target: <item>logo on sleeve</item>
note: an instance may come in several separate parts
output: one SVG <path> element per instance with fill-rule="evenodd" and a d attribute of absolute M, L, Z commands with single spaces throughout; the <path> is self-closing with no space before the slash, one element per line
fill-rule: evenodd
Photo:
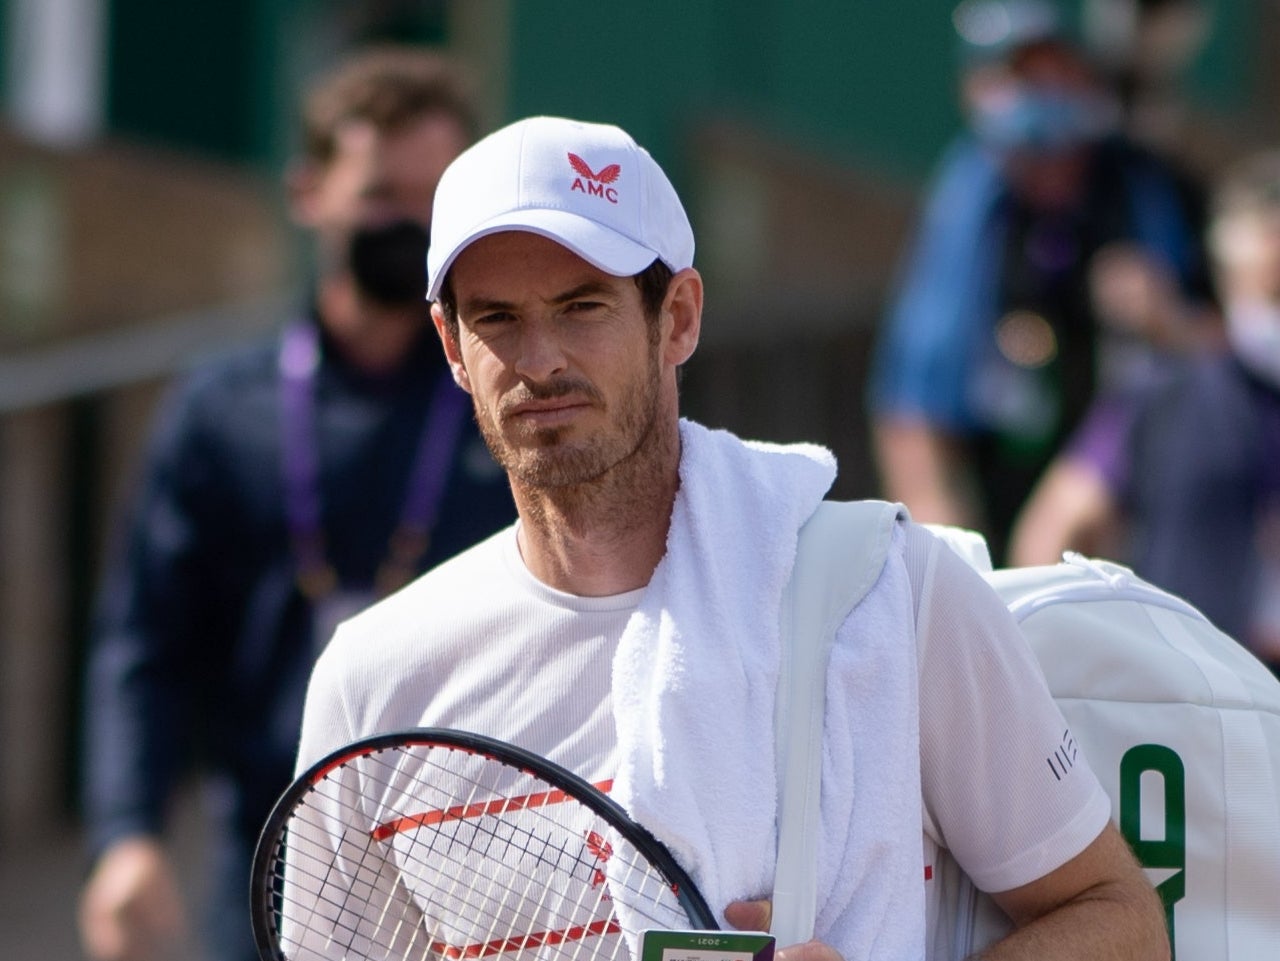
<path fill-rule="evenodd" d="M 1052 755 L 1045 759 L 1057 780 L 1061 781 L 1074 766 L 1078 756 L 1078 747 L 1068 728 L 1063 733 L 1061 742 Z"/>
<path fill-rule="evenodd" d="M 617 181 L 621 173 L 620 164 L 609 164 L 596 173 L 579 155 L 570 152 L 567 154 L 570 165 L 579 176 L 575 178 L 570 188 L 571 191 L 577 191 L 588 195 L 602 198 L 613 204 L 618 204 L 618 192 L 612 185 Z"/>

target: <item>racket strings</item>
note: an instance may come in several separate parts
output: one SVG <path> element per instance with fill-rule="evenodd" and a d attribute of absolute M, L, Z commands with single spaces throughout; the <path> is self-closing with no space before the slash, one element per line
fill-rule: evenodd
<path fill-rule="evenodd" d="M 387 944 L 396 943 L 398 933 L 408 920 L 414 929 L 410 944 L 421 935 L 428 935 L 424 956 L 432 952 L 449 957 L 497 953 L 495 946 L 514 939 L 498 936 L 497 929 L 503 919 L 492 911 L 484 912 L 484 905 L 496 899 L 493 889 L 498 883 L 497 877 L 491 874 L 487 890 L 468 888 L 460 895 L 457 888 L 465 876 L 462 870 L 453 874 L 452 886 L 444 897 L 423 896 L 421 891 L 404 892 L 390 886 L 380 909 L 371 898 L 360 899 L 356 886 L 347 889 L 328 882 L 331 864 L 325 876 L 296 874 L 298 881 L 310 880 L 302 887 L 319 892 L 314 904 L 332 907 L 345 914 L 367 919 L 376 913 L 375 930 L 392 930 Z M 439 909 L 441 913 L 459 910 L 459 901 L 474 916 L 489 915 L 490 927 L 476 940 L 487 949 L 479 954 L 476 950 L 451 948 L 443 936 L 427 934 L 422 913 L 408 910 L 409 906 Z M 538 879 L 531 874 L 522 890 L 506 889 L 501 892 L 503 902 L 531 905 L 522 917 L 530 926 L 537 917 L 557 913 L 567 919 L 581 916 L 583 910 L 590 912 L 592 908 L 561 908 L 554 912 L 547 912 L 547 898 L 555 893 L 553 886 L 544 886 L 541 901 L 534 901 L 530 890 Z M 381 868 L 384 854 L 379 852 L 376 843 L 367 845 L 356 873 L 371 860 Z M 358 934 L 356 925 L 339 923 L 333 927 L 353 938 Z M 466 862 L 445 854 L 443 859 L 464 870 L 471 868 Z M 392 923 L 387 916 L 398 903 L 403 908 Z M 314 926 L 314 912 L 303 922 L 304 926 Z M 402 867 L 398 879 L 403 883 L 407 872 Z M 344 945 L 344 953 L 352 947 L 349 939 Z M 525 930 L 534 935 L 542 934 L 526 926 Z M 373 887 L 365 886 L 371 895 L 374 891 Z"/>
<path fill-rule="evenodd" d="M 288 954 L 289 958 L 376 957 L 368 951 L 357 951 L 355 946 L 362 933 L 391 931 L 391 937 L 382 942 L 376 937 L 366 938 L 371 945 L 380 945 L 386 949 L 380 957 L 393 957 L 389 952 L 397 940 L 413 902 L 405 897 L 399 900 L 400 913 L 393 923 L 388 921 L 387 913 L 398 905 L 393 892 L 387 891 L 379 904 L 375 899 L 380 891 L 369 879 L 383 871 L 385 865 L 364 831 L 348 828 L 342 836 L 339 849 L 349 855 L 355 850 L 362 849 L 360 858 L 349 873 L 342 869 L 340 856 L 308 857 L 300 854 L 300 847 L 290 847 L 286 839 L 277 860 L 279 880 L 286 885 L 278 915 L 281 920 L 283 939 L 300 949 L 307 944 L 313 951 L 317 944 L 316 933 L 323 934 L 318 953 Z M 307 870 L 310 864 L 320 864 L 323 874 Z M 306 909 L 306 916 L 298 916 L 295 912 L 300 906 Z M 372 919 L 372 926 L 359 924 L 361 919 Z M 419 923 L 415 917 L 411 922 L 416 929 Z"/>
<path fill-rule="evenodd" d="M 514 857 L 525 865 L 531 858 L 534 865 L 549 868 L 553 876 L 564 877 L 591 866 L 586 860 L 568 851 L 569 839 L 560 823 L 561 835 L 558 839 L 504 820 L 502 816 L 510 809 L 522 813 L 526 810 L 515 803 L 504 802 L 500 808 L 486 806 L 494 818 L 476 822 L 473 834 L 461 843 L 458 834 L 442 831 L 427 834 L 427 857 L 419 857 L 412 848 L 407 854 L 409 860 L 431 863 L 431 855 L 439 854 L 437 841 L 448 839 L 446 861 L 461 868 L 454 875 L 444 903 L 453 897 L 480 917 L 489 917 L 488 928 L 472 940 L 487 945 L 505 942 L 499 931 L 502 919 L 497 912 L 484 910 L 484 905 L 497 902 L 527 906 L 522 919 L 530 925 L 539 917 L 581 917 L 584 909 L 581 904 L 551 909 L 547 901 L 557 893 L 554 885 L 544 884 L 540 893 L 534 890 L 539 878 L 533 871 L 526 872 L 524 883 L 519 889 L 502 887 L 501 872 L 491 872 L 482 887 L 470 886 L 468 854 L 480 852 L 492 864 L 506 864 Z M 491 791 L 496 785 L 474 783 L 469 801 L 481 790 Z M 459 842 L 462 848 L 461 858 L 450 857 Z M 412 837 L 420 840 L 424 835 L 420 832 Z M 433 899 L 431 903 L 441 905 L 441 901 Z"/>
<path fill-rule="evenodd" d="M 530 873 L 525 890 L 507 892 L 502 898 L 509 901 L 514 894 L 516 903 L 533 905 L 527 920 L 554 915 L 570 919 L 600 914 L 608 908 L 600 902 L 609 895 L 595 855 L 588 857 L 568 852 L 569 837 L 565 833 L 564 818 L 550 818 L 544 813 L 536 814 L 536 821 L 560 832 L 560 847 L 555 847 L 551 832 L 540 834 L 536 829 L 504 821 L 500 816 L 512 812 L 523 813 L 532 810 L 525 802 L 532 790 L 515 797 L 502 801 L 500 807 L 489 805 L 489 812 L 499 816 L 496 820 L 478 823 L 477 831 L 488 833 L 487 846 L 489 851 L 494 843 L 502 845 L 506 855 L 515 847 L 523 855 L 532 855 L 536 861 L 549 866 L 560 876 L 590 872 L 593 882 L 592 887 L 578 886 L 577 891 L 587 899 L 571 902 L 559 897 L 560 906 L 553 911 L 547 908 L 548 899 L 565 893 L 550 885 L 544 885 L 542 899 L 532 903 L 529 890 L 539 879 Z M 579 828 L 579 835 L 598 836 L 608 828 L 593 815 L 589 825 Z M 492 915 L 490 928 L 482 942 L 488 944 L 499 941 L 496 930 L 501 918 Z M 475 783 L 471 794 L 493 795 L 499 786 L 491 783 Z M 482 900 L 492 896 L 491 890 L 499 880 L 493 874 L 489 888 L 481 892 Z M 583 836 L 574 836 L 575 845 L 581 852 Z M 588 809 L 575 805 L 576 813 L 589 813 Z M 627 876 L 634 878 L 640 875 L 632 869 Z M 635 857 L 623 860 L 634 867 Z M 665 891 L 666 883 L 659 881 L 657 887 Z M 640 895 L 641 887 L 636 885 L 633 892 Z M 465 876 L 460 874 L 456 880 L 463 881 Z"/>
<path fill-rule="evenodd" d="M 589 808 L 551 788 L 530 772 L 520 772 L 533 783 L 511 797 L 504 797 L 491 812 L 502 816 L 514 813 L 533 815 L 533 823 L 513 822 L 501 816 L 490 822 L 480 821 L 477 829 L 483 831 L 490 825 L 495 840 L 503 830 L 512 832 L 503 839 L 507 845 L 554 868 L 562 868 L 564 876 L 589 874 L 592 888 L 597 892 L 596 903 L 612 894 L 623 894 L 625 902 L 631 910 L 643 911 L 648 905 L 654 908 L 652 915 L 644 911 L 644 916 L 664 919 L 676 910 L 670 882 L 634 846 Z M 477 796 L 503 797 L 504 786 L 492 781 L 471 780 L 471 803 Z M 551 840 L 557 836 L 561 838 L 560 856 L 570 860 L 567 867 L 535 851 L 535 844 L 541 844 L 544 851 L 552 847 Z M 529 798 L 559 794 L 559 799 L 531 805 Z M 461 771 L 442 765 L 439 772 L 461 777 Z M 576 829 L 568 827 L 572 818 L 559 813 L 570 809 L 577 820 Z M 572 838 L 577 854 L 569 854 L 565 846 Z"/>
<path fill-rule="evenodd" d="M 529 783 L 517 792 L 500 783 L 502 775 L 514 772 L 492 760 L 482 768 L 496 775 L 486 780 L 467 776 L 454 765 L 428 762 L 433 773 L 419 775 L 414 786 L 414 796 L 428 796 L 440 776 L 464 780 L 470 789 L 465 801 L 453 807 L 467 809 L 482 806 L 477 798 L 498 799 L 483 805 L 493 819 L 458 818 L 454 823 L 474 827 L 476 833 L 488 835 L 488 841 L 502 843 L 508 855 L 513 849 L 567 875 L 590 872 L 594 886 L 604 885 L 606 864 L 624 871 L 607 870 L 609 887 L 623 890 L 631 907 L 640 907 L 648 901 L 659 903 L 670 902 L 670 885 L 632 845 L 587 807 L 553 789 L 530 772 L 519 772 Z M 543 854 L 557 837 L 562 841 L 556 859 Z M 559 799 L 538 804 L 530 803 L 529 798 L 543 795 L 559 795 Z M 516 814 L 532 818 L 532 823 L 510 821 L 508 816 Z M 462 841 L 462 847 L 467 854 L 476 849 L 473 841 Z M 374 778 L 380 789 L 394 787 L 390 781 Z M 570 809 L 577 824 L 570 826 L 571 817 L 555 815 Z M 569 854 L 565 847 L 574 841 L 577 854 Z M 438 749 L 432 754 L 449 756 L 460 752 L 443 752 Z M 455 832 L 447 835 L 451 842 L 460 840 Z"/>
<path fill-rule="evenodd" d="M 283 889 L 278 911 L 282 935 L 295 945 L 316 944 L 324 951 L 314 956 L 443 959 L 455 961 L 533 950 L 537 956 L 575 961 L 626 956 L 617 906 L 646 926 L 679 927 L 688 923 L 667 879 L 650 867 L 646 858 L 594 812 L 528 773 L 464 751 L 421 745 L 358 756 L 316 783 L 295 815 L 306 841 L 284 842 L 277 860 Z M 334 825 L 346 825 L 338 845 L 322 842 Z M 376 819 L 367 810 L 380 801 Z M 290 897 L 310 905 L 304 911 Z"/>

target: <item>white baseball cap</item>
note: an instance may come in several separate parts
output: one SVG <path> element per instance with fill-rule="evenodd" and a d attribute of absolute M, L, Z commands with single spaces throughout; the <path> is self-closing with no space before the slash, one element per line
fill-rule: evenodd
<path fill-rule="evenodd" d="M 962 42 L 961 53 L 963 60 L 969 63 L 989 62 L 1004 59 L 1017 50 L 1041 42 L 1066 39 L 1063 24 L 1056 4 L 1047 0 L 965 0 L 954 9 L 952 16 L 953 25 Z"/>
<path fill-rule="evenodd" d="M 561 244 L 602 271 L 618 277 L 638 274 L 659 258 L 675 272 L 693 265 L 694 239 L 689 220 L 671 183 L 650 155 L 619 127 L 552 117 L 534 117 L 518 121 L 489 135 L 458 156 L 443 174 L 435 194 L 428 257 L 428 300 L 436 300 L 445 275 L 460 252 L 481 236 L 516 229 L 539 234 Z"/>

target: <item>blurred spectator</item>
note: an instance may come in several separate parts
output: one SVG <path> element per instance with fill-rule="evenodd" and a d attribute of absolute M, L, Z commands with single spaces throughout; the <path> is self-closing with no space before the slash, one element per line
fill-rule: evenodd
<path fill-rule="evenodd" d="M 1119 96 L 1127 131 L 1139 141 L 1172 149 L 1184 133 L 1185 105 L 1181 88 L 1182 75 L 1207 41 L 1213 12 L 1206 0 L 1084 0 L 1082 14 L 1085 42 L 1110 79 Z"/>
<path fill-rule="evenodd" d="M 1214 196 L 1209 240 L 1231 349 L 1193 357 L 1143 392 L 1101 399 L 1029 502 L 1015 533 L 1012 558 L 1020 564 L 1055 561 L 1063 549 L 1110 549 L 1124 556 L 1142 576 L 1188 599 L 1280 673 L 1280 150 L 1249 157 L 1227 172 Z"/>
<path fill-rule="evenodd" d="M 314 659 L 338 620 L 515 518 L 509 489 L 474 428 L 468 400 L 452 381 L 431 324 L 425 296 L 425 256 L 432 200 L 440 173 L 477 133 L 474 113 L 453 66 L 430 52 L 390 47 L 364 52 L 319 82 L 304 104 L 303 156 L 288 176 L 292 214 L 315 241 L 315 279 L 307 303 L 270 339 L 205 365 L 179 387 L 161 412 L 133 513 L 102 589 L 88 666 L 84 797 L 94 864 L 81 904 L 81 933 L 88 955 L 101 961 L 159 957 L 187 931 L 182 903 L 162 838 L 176 783 L 197 764 L 206 771 L 210 886 L 208 954 L 219 961 L 257 958 L 248 923 L 247 886 L 251 854 L 270 807 L 291 778 L 305 686 Z"/>
<path fill-rule="evenodd" d="M 935 178 L 878 349 L 870 390 L 877 458 L 885 495 L 905 502 L 917 519 L 976 527 L 986 534 L 997 559 L 1002 558 L 1014 516 L 1043 468 L 1085 411 L 1101 380 L 1143 376 L 1150 361 L 1149 337 L 1172 345 L 1196 341 L 1210 287 L 1202 248 L 1203 202 L 1187 178 L 1122 136 L 1119 104 L 1080 48 L 1063 30 L 1055 6 L 1040 0 L 968 0 L 954 12 L 963 61 L 959 83 L 968 130 L 948 149 Z M 1094 269 L 1107 311 L 1097 315 L 1089 284 Z"/>

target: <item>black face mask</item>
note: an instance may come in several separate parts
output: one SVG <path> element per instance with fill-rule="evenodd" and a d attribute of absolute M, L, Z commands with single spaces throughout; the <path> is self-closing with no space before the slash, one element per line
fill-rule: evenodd
<path fill-rule="evenodd" d="M 426 258 L 429 241 L 428 231 L 416 221 L 402 220 L 374 227 L 359 228 L 351 237 L 349 251 L 350 268 L 357 286 L 367 298 L 381 305 L 395 307 L 424 303 L 427 287 Z"/>

